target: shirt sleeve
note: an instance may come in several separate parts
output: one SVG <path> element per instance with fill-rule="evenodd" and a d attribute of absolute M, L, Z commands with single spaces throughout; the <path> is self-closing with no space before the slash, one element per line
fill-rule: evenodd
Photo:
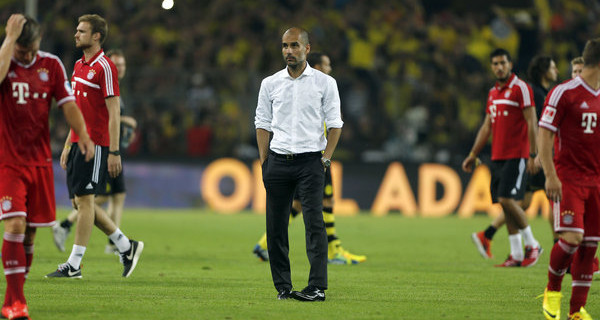
<path fill-rule="evenodd" d="M 63 64 L 57 57 L 56 59 L 52 59 L 53 63 L 52 62 L 51 74 L 54 79 L 52 79 L 53 86 L 53 95 L 59 107 L 65 103 L 69 101 L 75 101 L 75 98 Z"/>
<path fill-rule="evenodd" d="M 564 90 L 555 90 L 556 86 L 547 96 L 543 106 L 545 106 L 540 120 L 539 119 L 538 125 L 553 132 L 556 132 L 564 116 L 564 108 L 561 108 L 562 102 L 561 96 Z"/>
<path fill-rule="evenodd" d="M 256 129 L 263 129 L 272 132 L 271 126 L 273 114 L 272 113 L 272 102 L 269 96 L 267 79 L 263 79 L 259 92 L 257 105 L 255 119 L 255 125 Z"/>
<path fill-rule="evenodd" d="M 104 97 L 107 98 L 113 96 L 120 96 L 119 87 L 116 66 L 107 58 L 102 59 L 98 60 L 102 67 L 102 73 L 100 77 L 100 85 L 102 89 Z"/>
<path fill-rule="evenodd" d="M 521 108 L 526 108 L 528 107 L 535 106 L 533 91 L 530 85 L 523 81 L 519 81 L 517 85 L 518 89 L 519 101 L 521 105 Z"/>
<path fill-rule="evenodd" d="M 323 99 L 323 109 L 325 116 L 325 123 L 327 128 L 342 128 L 343 124 L 341 117 L 341 105 L 337 83 L 333 77 L 327 77 L 327 84 Z"/>

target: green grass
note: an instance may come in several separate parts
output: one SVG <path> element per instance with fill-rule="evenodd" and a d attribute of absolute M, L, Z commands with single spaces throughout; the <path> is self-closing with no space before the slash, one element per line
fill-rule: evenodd
<path fill-rule="evenodd" d="M 83 280 L 44 279 L 44 275 L 50 272 L 67 259 L 69 252 L 60 253 L 53 244 L 50 229 L 40 229 L 37 238 L 34 264 L 25 287 L 32 318 L 37 319 L 375 319 L 542 319 L 541 301 L 534 298 L 544 290 L 551 239 L 548 222 L 540 219 L 531 222 L 535 234 L 547 251 L 535 267 L 520 269 L 493 268 L 493 264 L 502 262 L 509 251 L 505 229 L 499 231 L 494 242 L 492 261 L 482 260 L 470 241 L 470 233 L 486 226 L 490 220 L 482 216 L 467 220 L 453 217 L 437 219 L 407 218 L 396 215 L 378 218 L 365 215 L 354 217 L 336 217 L 337 231 L 346 249 L 369 256 L 365 264 L 329 267 L 329 287 L 325 303 L 303 303 L 295 301 L 277 301 L 268 265 L 253 257 L 250 251 L 264 229 L 264 216 L 248 213 L 221 215 L 199 210 L 172 211 L 162 210 L 126 210 L 122 228 L 129 237 L 145 241 L 146 246 L 138 267 L 129 279 L 120 277 L 122 270 L 117 257 L 103 254 L 106 239 L 96 228 L 84 258 Z M 290 227 L 292 277 L 296 290 L 307 286 L 308 264 L 304 249 L 303 226 L 302 221 L 295 221 Z M 600 316 L 598 283 L 594 281 L 586 309 L 593 315 Z M 567 314 L 571 278 L 567 276 L 563 285 L 563 314 Z M 67 213 L 61 210 L 58 215 L 61 219 Z M 67 244 L 68 249 L 72 244 L 72 235 Z"/>

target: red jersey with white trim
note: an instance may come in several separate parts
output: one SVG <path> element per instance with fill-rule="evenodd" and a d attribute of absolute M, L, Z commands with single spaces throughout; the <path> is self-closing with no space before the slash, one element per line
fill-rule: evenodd
<path fill-rule="evenodd" d="M 72 85 L 78 105 L 83 115 L 87 128 L 89 136 L 94 143 L 101 146 L 109 146 L 110 142 L 108 127 L 108 110 L 106 104 L 105 99 L 112 96 L 119 96 L 119 87 L 118 83 L 117 70 L 113 62 L 101 50 L 88 61 L 85 61 L 85 56 L 75 63 L 72 79 Z M 71 131 L 72 143 L 78 142 L 79 138 L 72 129 Z"/>
<path fill-rule="evenodd" d="M 504 86 L 499 86 L 497 84 L 489 90 L 486 113 L 490 115 L 492 135 L 492 160 L 502 160 L 529 157 L 529 147 L 528 128 L 527 123 L 523 114 L 523 108 L 534 107 L 533 94 L 531 87 L 525 82 L 520 79 L 513 73 Z"/>
<path fill-rule="evenodd" d="M 53 97 L 57 101 L 58 107 L 69 101 L 75 101 L 64 66 L 58 57 L 47 52 L 39 51 L 30 65 L 24 65 L 12 59 L 5 79 L 0 84 L 0 164 L 12 164 L 34 166 L 52 166 L 49 127 L 49 113 Z"/>
<path fill-rule="evenodd" d="M 579 76 L 555 87 L 546 98 L 544 111 L 539 122 L 539 126 L 556 133 L 556 138 L 554 145 L 554 162 L 557 173 L 561 181 L 567 180 L 575 185 L 586 186 L 597 186 L 600 182 L 600 128 L 598 128 L 598 116 L 600 112 L 600 90 L 595 91 Z"/>

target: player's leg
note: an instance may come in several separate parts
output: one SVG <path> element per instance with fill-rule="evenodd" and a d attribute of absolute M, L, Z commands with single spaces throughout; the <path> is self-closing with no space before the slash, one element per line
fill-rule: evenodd
<path fill-rule="evenodd" d="M 334 205 L 333 192 L 334 193 L 330 167 L 325 169 L 325 177 L 323 193 L 323 219 L 325 223 L 328 240 L 328 263 L 335 264 L 357 264 L 366 261 L 366 256 L 353 254 L 341 246 L 341 241 L 337 235 L 335 223 L 335 216 L 333 210 Z"/>
<path fill-rule="evenodd" d="M 126 195 L 125 182 L 123 171 L 115 178 L 109 178 L 109 184 L 107 184 L 107 191 L 109 194 L 107 198 L 108 199 L 108 203 L 106 211 L 111 220 L 112 220 L 118 228 L 120 226 L 123 212 Z M 117 253 L 118 250 L 112 240 L 108 239 L 108 242 L 105 248 L 105 253 L 108 254 L 113 253 Z"/>
<path fill-rule="evenodd" d="M 77 210 L 73 209 L 66 218 L 59 223 L 54 224 L 52 228 L 54 242 L 56 246 L 60 251 L 65 252 L 65 244 L 67 239 L 71 232 L 71 228 L 77 220 L 78 215 Z"/>
<path fill-rule="evenodd" d="M 505 222 L 504 212 L 502 214 L 495 218 L 490 225 L 484 230 L 472 233 L 471 238 L 481 256 L 485 259 L 489 259 L 493 258 L 491 251 L 492 239 L 497 231 Z M 500 172 L 502 167 L 501 162 L 497 161 L 492 161 L 491 165 L 491 173 L 492 173 L 490 185 L 490 191 L 493 203 L 498 203 L 498 190 L 501 176 Z"/>
<path fill-rule="evenodd" d="M 105 177 L 107 170 L 107 147 L 96 146 L 94 159 L 86 161 L 84 156 L 80 150 L 77 143 L 74 143 L 71 148 L 67 162 L 67 184 L 70 196 L 73 200 L 74 207 L 77 211 L 76 229 L 74 243 L 69 257 L 66 263 L 60 265 L 56 271 L 45 276 L 51 278 L 81 278 L 81 261 L 84 255 L 91 235 L 94 222 L 94 198 L 99 189 L 105 186 Z"/>
<path fill-rule="evenodd" d="M 101 231 L 105 233 L 108 237 L 116 246 L 122 258 L 122 262 L 124 266 L 123 276 L 127 277 L 132 273 L 136 266 L 140 256 L 144 248 L 144 242 L 130 239 L 122 232 L 110 218 L 106 212 L 101 207 L 96 205 L 94 210 L 95 216 L 95 224 Z"/>
<path fill-rule="evenodd" d="M 505 214 L 505 218 L 507 229 L 510 248 L 510 253 L 507 259 L 501 264 L 495 265 L 498 267 L 517 267 L 521 266 L 524 256 L 523 248 L 522 243 L 522 237 L 520 233 L 517 224 L 514 219 L 511 215 Z M 513 199 L 509 199 L 501 197 L 499 201 L 505 211 L 503 203 L 508 202 Z"/>
<path fill-rule="evenodd" d="M 560 301 L 562 296 L 561 289 L 563 278 L 572 262 L 574 254 L 578 251 L 578 247 L 583 240 L 584 232 L 584 225 L 583 216 L 585 205 L 584 201 L 586 190 L 567 183 L 562 183 L 562 198 L 560 202 L 552 202 L 551 205 L 555 223 L 554 228 L 559 234 L 559 241 L 555 243 L 551 250 L 548 271 L 548 282 L 544 293 L 543 312 L 546 317 L 553 317 L 560 320 Z"/>

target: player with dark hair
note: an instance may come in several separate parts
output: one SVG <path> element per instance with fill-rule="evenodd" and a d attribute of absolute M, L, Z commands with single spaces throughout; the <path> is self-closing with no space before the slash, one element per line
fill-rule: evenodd
<path fill-rule="evenodd" d="M 357 264 L 366 261 L 366 256 L 352 254 L 343 248 L 339 239 L 336 234 L 335 223 L 335 217 L 333 213 L 333 187 L 331 173 L 331 169 L 328 167 L 325 172 L 325 180 L 323 198 L 323 218 L 325 222 L 328 239 L 328 263 L 333 264 Z M 330 58 L 326 54 L 319 52 L 310 52 L 307 56 L 307 61 L 310 66 L 317 70 L 329 75 L 332 70 Z M 268 253 L 267 249 L 266 232 L 254 247 L 253 252 L 257 257 L 263 261 L 268 261 Z M 293 199 L 290 220 L 296 217 L 302 212 L 302 208 L 298 193 L 296 192 Z"/>
<path fill-rule="evenodd" d="M 0 48 L 0 97 L 1 101 L 0 116 L 0 218 L 4 223 L 4 232 L 2 250 L 2 259 L 6 281 L 6 292 L 1 314 L 3 318 L 14 319 L 30 319 L 23 289 L 26 276 L 31 266 L 34 252 L 34 241 L 37 227 L 47 227 L 54 224 L 55 212 L 54 184 L 49 134 L 49 113 L 53 97 L 62 110 L 68 123 L 79 136 L 80 151 L 84 162 L 90 161 L 94 156 L 94 145 L 86 130 L 86 125 L 73 95 L 64 66 L 57 56 L 39 50 L 42 36 L 40 26 L 33 18 L 19 14 L 12 14 L 8 20 L 6 27 L 6 36 Z"/>
<path fill-rule="evenodd" d="M 555 222 L 554 229 L 559 235 L 559 241 L 552 247 L 548 270 L 548 283 L 545 289 L 542 310 L 546 319 L 560 319 L 561 287 L 563 278 L 570 265 L 572 277 L 569 319 L 592 319 L 584 308 L 592 282 L 593 262 L 600 237 L 600 132 L 597 125 L 600 108 L 600 37 L 587 42 L 583 52 L 584 67 L 580 75 L 557 86 L 551 91 L 546 100 L 543 115 L 539 123 L 539 152 L 546 178 L 545 191 L 551 202 Z"/>
<path fill-rule="evenodd" d="M 106 57 L 101 47 L 107 34 L 108 27 L 106 21 L 98 15 L 88 14 L 80 17 L 75 36 L 76 47 L 83 49 L 83 57 L 75 63 L 72 80 L 78 106 L 81 110 L 92 139 L 96 144 L 95 161 L 88 164 L 81 161 L 81 154 L 79 148 L 79 137 L 73 130 L 69 133 L 60 160 L 61 166 L 67 170 L 67 184 L 74 208 L 78 211 L 77 226 L 73 248 L 67 262 L 60 265 L 57 270 L 45 276 L 52 278 L 81 278 L 81 261 L 85 252 L 94 224 L 103 231 L 115 244 L 119 251 L 124 268 L 122 276 L 127 277 L 134 271 L 145 243 L 128 239 L 102 209 L 94 203 L 94 196 L 106 188 L 107 169 L 110 177 L 116 177 L 121 171 L 121 162 L 119 148 L 119 88 L 116 68 L 113 62 Z"/>
<path fill-rule="evenodd" d="M 107 213 L 116 226 L 119 228 L 126 196 L 125 182 L 123 170 L 117 177 L 113 178 L 109 176 L 107 180 L 106 188 L 97 195 L 95 199 L 95 203 L 100 206 L 108 201 Z M 120 96 L 120 119 L 121 123 L 120 132 L 120 146 L 121 150 L 126 149 L 132 141 L 137 123 L 134 118 L 123 114 L 124 106 L 123 100 Z M 53 226 L 53 233 L 54 243 L 60 251 L 65 251 L 65 243 L 71 228 L 77 217 L 77 210 L 73 210 L 67 218 Z M 115 65 L 118 72 L 118 79 L 120 80 L 126 75 L 126 61 L 123 51 L 119 49 L 116 49 L 107 51 L 106 55 Z M 109 254 L 118 251 L 111 239 L 105 248 L 105 253 Z"/>
<path fill-rule="evenodd" d="M 512 72 L 512 61 L 509 53 L 503 49 L 496 49 L 490 54 L 491 68 L 497 80 L 496 84 L 489 92 L 487 101 L 486 116 L 480 128 L 470 153 L 462 163 L 462 167 L 465 172 L 471 172 L 477 160 L 477 155 L 483 148 L 492 135 L 491 193 L 493 202 L 500 203 L 504 211 L 508 229 L 511 252 L 507 260 L 497 267 L 525 267 L 534 265 L 538 260 L 542 250 L 538 242 L 534 237 L 524 212 L 518 202 L 523 200 L 528 173 L 535 174 L 538 169 L 535 164 L 536 150 L 536 117 L 531 87 Z M 481 254 L 485 257 L 491 257 L 490 249 L 490 241 L 483 231 L 473 235 L 473 240 Z M 522 236 L 525 243 L 525 253 L 523 253 Z"/>

